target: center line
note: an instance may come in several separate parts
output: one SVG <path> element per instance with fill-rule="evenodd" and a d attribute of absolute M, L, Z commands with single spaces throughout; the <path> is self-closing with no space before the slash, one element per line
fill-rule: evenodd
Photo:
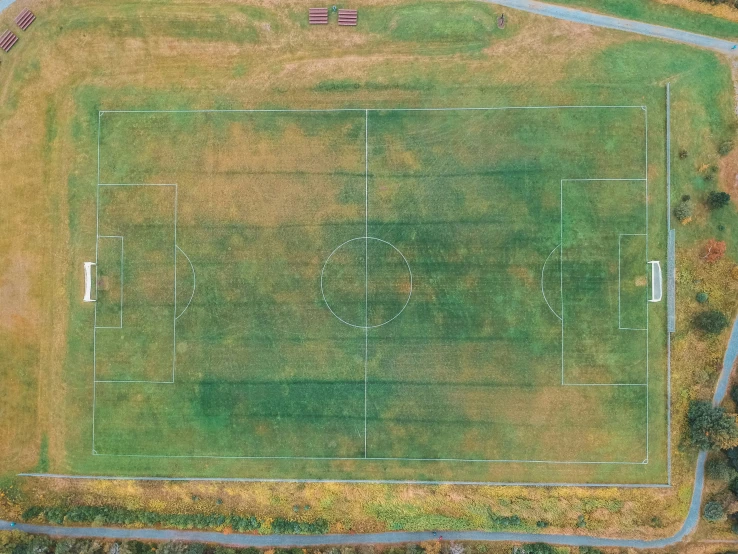
<path fill-rule="evenodd" d="M 364 384 L 364 457 L 367 458 L 367 376 L 368 354 L 368 259 L 368 109 L 365 112 L 365 347 Z"/>

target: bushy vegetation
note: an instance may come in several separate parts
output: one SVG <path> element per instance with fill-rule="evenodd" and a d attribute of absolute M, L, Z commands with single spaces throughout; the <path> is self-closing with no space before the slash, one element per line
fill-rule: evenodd
<path fill-rule="evenodd" d="M 322 519 L 307 522 L 278 518 L 273 520 L 267 530 L 263 522 L 254 516 L 211 514 L 170 514 L 105 506 L 46 507 L 31 506 L 22 513 L 23 521 L 40 520 L 59 525 L 67 523 L 94 523 L 100 525 L 128 525 L 140 523 L 149 526 L 160 526 L 181 529 L 216 529 L 229 528 L 236 532 L 261 531 L 269 530 L 278 534 L 325 534 L 329 528 L 328 523 Z"/>
<path fill-rule="evenodd" d="M 694 326 L 699 330 L 709 334 L 717 334 L 723 331 L 727 327 L 729 323 L 726 317 L 722 312 L 715 310 L 708 310 L 699 313 L 694 316 L 693 321 Z"/>
<path fill-rule="evenodd" d="M 709 209 L 713 210 L 721 208 L 727 205 L 730 201 L 730 195 L 725 192 L 711 191 L 708 195 L 706 200 L 706 204 Z"/>
<path fill-rule="evenodd" d="M 725 512 L 722 506 L 719 502 L 712 501 L 706 503 L 703 511 L 703 515 L 704 519 L 711 522 L 715 522 L 723 520 L 725 517 Z"/>
<path fill-rule="evenodd" d="M 693 214 L 693 210 L 692 203 L 688 200 L 682 200 L 674 209 L 674 214 L 677 219 L 681 222 L 685 222 L 691 218 Z"/>
<path fill-rule="evenodd" d="M 725 241 L 719 241 L 711 237 L 706 243 L 703 248 L 701 259 L 709 263 L 713 263 L 720 260 L 724 255 L 726 251 L 726 245 Z"/>
<path fill-rule="evenodd" d="M 722 456 L 719 458 L 710 459 L 706 465 L 706 473 L 708 477 L 717 481 L 721 481 L 728 482 L 735 473 Z"/>
<path fill-rule="evenodd" d="M 728 449 L 738 445 L 738 427 L 734 416 L 726 413 L 723 407 L 713 405 L 706 401 L 693 401 L 690 405 L 688 413 L 688 421 L 692 442 L 701 449 Z"/>

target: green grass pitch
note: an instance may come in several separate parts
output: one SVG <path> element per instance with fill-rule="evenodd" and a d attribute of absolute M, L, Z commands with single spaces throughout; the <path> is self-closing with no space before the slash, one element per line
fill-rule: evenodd
<path fill-rule="evenodd" d="M 528 482 L 548 479 L 526 468 L 552 467 L 557 481 L 582 482 L 581 467 L 591 482 L 664 482 L 663 463 L 648 473 L 640 473 L 655 450 L 663 460 L 664 432 L 654 438 L 651 427 L 664 431 L 663 391 L 652 389 L 653 351 L 663 350 L 663 323 L 651 332 L 650 295 L 649 259 L 664 259 L 662 240 L 651 240 L 649 210 L 665 210 L 651 202 L 646 168 L 648 112 L 643 106 L 416 110 L 101 112 L 97 201 L 97 288 L 92 449 L 98 468 L 126 466 L 165 475 L 190 474 L 193 459 L 220 476 L 478 481 L 505 480 L 505 467 L 517 468 Z"/>

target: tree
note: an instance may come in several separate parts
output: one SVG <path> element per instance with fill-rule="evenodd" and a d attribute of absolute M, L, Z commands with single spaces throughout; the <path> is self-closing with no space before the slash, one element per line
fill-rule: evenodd
<path fill-rule="evenodd" d="M 728 464 L 721 454 L 720 458 L 714 458 L 709 460 L 706 465 L 705 471 L 709 478 L 718 481 L 729 482 L 734 475 L 734 471 Z"/>
<path fill-rule="evenodd" d="M 730 195 L 725 192 L 711 191 L 707 197 L 706 203 L 708 207 L 712 210 L 722 208 L 730 202 Z"/>
<path fill-rule="evenodd" d="M 693 317 L 693 325 L 698 329 L 709 334 L 717 334 L 727 327 L 729 323 L 726 317 L 722 312 L 715 310 L 708 310 L 699 313 Z"/>
<path fill-rule="evenodd" d="M 679 203 L 674 210 L 674 215 L 680 222 L 684 222 L 692 216 L 693 212 L 691 201 L 687 200 Z"/>
<path fill-rule="evenodd" d="M 738 446 L 738 427 L 734 416 L 726 413 L 722 407 L 714 406 L 708 401 L 692 401 L 689 408 L 687 417 L 692 443 L 704 450 L 713 449 L 727 449 Z"/>
<path fill-rule="evenodd" d="M 724 255 L 726 251 L 726 243 L 723 241 L 719 241 L 711 237 L 707 242 L 704 247 L 702 252 L 701 259 L 709 263 L 713 263 L 721 259 Z"/>
<path fill-rule="evenodd" d="M 724 510 L 722 506 L 719 502 L 712 501 L 706 503 L 703 512 L 703 516 L 705 520 L 712 522 L 716 522 L 725 519 L 725 514 Z"/>

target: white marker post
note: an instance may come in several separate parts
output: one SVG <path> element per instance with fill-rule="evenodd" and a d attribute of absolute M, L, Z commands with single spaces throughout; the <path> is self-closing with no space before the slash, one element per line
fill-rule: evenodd
<path fill-rule="evenodd" d="M 648 262 L 651 266 L 651 283 L 652 295 L 648 302 L 660 302 L 662 299 L 662 273 L 659 261 L 650 261 Z"/>
<path fill-rule="evenodd" d="M 83 301 L 86 302 L 94 302 L 97 300 L 91 298 L 92 281 L 91 270 L 92 266 L 96 266 L 95 262 L 84 262 L 85 280 L 85 293 Z"/>

